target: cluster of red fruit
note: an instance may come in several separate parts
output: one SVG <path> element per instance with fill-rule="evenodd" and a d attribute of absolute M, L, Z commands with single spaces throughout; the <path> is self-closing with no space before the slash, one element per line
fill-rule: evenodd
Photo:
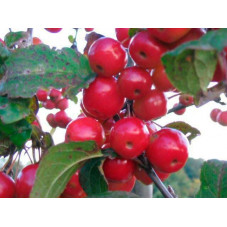
<path fill-rule="evenodd" d="M 69 106 L 68 99 L 62 97 L 62 95 L 65 91 L 65 89 L 62 89 L 62 91 L 60 91 L 54 88 L 53 87 L 50 91 L 39 89 L 36 94 L 37 97 L 40 102 L 42 102 L 42 106 L 47 109 L 51 110 L 55 108 L 61 110 L 55 114 L 52 113 L 48 114 L 46 119 L 50 126 L 54 128 L 58 127 L 63 128 L 65 128 L 72 119 L 69 117 L 65 111 L 68 107 Z M 49 100 L 48 98 L 49 95 Z"/>
<path fill-rule="evenodd" d="M 94 140 L 101 149 L 111 148 L 117 153 L 118 157 L 114 158 L 109 157 L 104 160 L 102 167 L 110 191 L 131 191 L 134 186 L 136 179 L 145 184 L 151 184 L 152 181 L 144 169 L 138 164 L 137 159 L 141 155 L 147 158 L 161 180 L 166 179 L 170 174 L 180 170 L 185 164 L 188 158 L 188 140 L 180 131 L 168 128 L 157 129 L 152 121 L 167 114 L 167 99 L 164 92 L 176 91 L 175 87 L 169 81 L 161 61 L 161 57 L 165 52 L 173 49 L 185 42 L 198 39 L 206 32 L 202 29 L 176 28 L 165 28 L 161 29 L 155 28 L 142 29 L 131 38 L 129 34 L 129 28 L 117 28 L 116 33 L 118 41 L 111 38 L 103 37 L 96 40 L 89 49 L 88 57 L 91 68 L 97 75 L 96 79 L 83 92 L 83 98 L 81 104 L 82 114 L 76 119 L 72 121 L 67 117 L 63 117 L 68 101 L 62 97 L 62 92 L 52 88 L 49 93 L 41 89 L 37 93 L 38 100 L 43 102 L 43 106 L 48 109 L 59 108 L 60 112 L 48 115 L 47 120 L 52 127 L 66 127 L 65 142 Z M 18 176 L 15 184 L 10 180 L 1 180 L 9 177 L 2 173 L 0 179 L 0 197 L 13 197 L 28 197 L 33 186 L 38 164 L 33 164 L 24 168 Z M 79 169 L 68 183 L 61 197 L 87 197 L 79 183 Z M 181 95 L 179 101 L 182 105 L 187 106 L 193 104 L 193 97 L 186 95 Z M 136 65 L 127 67 L 129 56 Z M 60 32 L 60 28 L 48 28 L 49 32 Z M 214 81 L 222 80 L 219 73 L 219 79 L 214 76 Z M 12 190 L 6 190 L 4 185 L 8 185 Z M 216 71 L 221 69 L 218 64 Z M 4 184 L 5 181 L 12 182 Z M 12 193 L 6 195 L 7 191 Z M 91 31 L 87 27 L 86 31 Z"/>
<path fill-rule="evenodd" d="M 179 115 L 183 115 L 185 113 L 186 109 L 186 107 L 192 105 L 194 103 L 194 99 L 193 96 L 191 96 L 187 94 L 183 94 L 179 96 L 179 103 L 174 104 L 173 108 L 174 107 L 180 106 L 179 105 L 180 103 L 182 108 L 179 108 L 181 109 L 175 111 L 175 114 Z"/>
<path fill-rule="evenodd" d="M 161 63 L 161 56 L 167 51 L 166 44 L 157 39 L 152 33 L 153 29 L 140 31 L 130 40 L 127 29 L 116 29 L 117 35 L 120 42 L 111 38 L 104 37 L 97 40 L 92 44 L 88 52 L 88 57 L 91 68 L 97 73 L 96 79 L 84 90 L 81 105 L 83 112 L 77 119 L 69 123 L 66 130 L 65 142 L 94 140 L 101 149 L 111 148 L 118 154 L 118 158 L 106 158 L 102 167 L 105 177 L 108 182 L 109 190 L 131 191 L 135 183 L 136 179 L 146 184 L 150 184 L 153 182 L 147 174 L 135 161 L 140 155 L 145 155 L 156 171 L 161 180 L 165 179 L 172 173 L 180 170 L 186 163 L 188 156 L 188 142 L 186 138 L 180 131 L 168 128 L 164 128 L 158 131 L 152 122 L 152 120 L 162 117 L 167 113 L 167 99 L 164 92 L 176 90 L 166 76 L 164 68 Z M 182 96 L 181 101 L 185 106 L 192 104 L 191 96 L 186 97 Z M 126 67 L 128 60 L 128 56 L 126 48 L 128 48 L 130 56 L 136 64 L 135 66 Z M 176 41 L 181 37 L 178 33 L 170 33 L 166 36 L 178 35 L 178 38 L 172 39 L 171 42 Z M 182 37 L 191 29 L 183 29 Z M 128 36 L 119 38 L 121 32 Z"/>
<path fill-rule="evenodd" d="M 0 198 L 15 198 L 13 197 L 22 198 L 29 198 L 30 193 L 32 188 L 34 184 L 37 168 L 38 170 L 38 164 L 32 164 L 26 167 L 19 173 L 15 183 L 13 179 L 4 173 L 0 171 Z"/>
<path fill-rule="evenodd" d="M 52 33 L 57 33 L 61 31 L 63 29 L 61 28 L 45 28 L 46 30 Z M 90 32 L 94 30 L 94 28 L 85 28 L 86 33 L 87 32 Z"/>
<path fill-rule="evenodd" d="M 9 176 L 4 173 L 5 172 L 0 172 L 0 198 L 29 198 L 31 191 L 35 181 L 36 174 L 39 164 L 32 164 L 27 166 L 19 173 L 15 183 L 13 179 Z M 63 198 L 71 197 L 80 198 L 85 197 L 86 195 L 79 183 L 79 171 L 77 171 L 72 177 L 61 196 Z"/>
<path fill-rule="evenodd" d="M 223 126 L 227 126 L 227 111 L 222 111 L 219 109 L 216 108 L 212 110 L 210 114 L 211 119 L 215 122 L 217 122 L 221 125 Z"/>

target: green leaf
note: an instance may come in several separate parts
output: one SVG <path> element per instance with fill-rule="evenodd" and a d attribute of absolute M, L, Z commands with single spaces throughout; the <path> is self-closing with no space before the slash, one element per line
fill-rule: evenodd
<path fill-rule="evenodd" d="M 139 198 L 138 195 L 134 194 L 135 193 L 131 193 L 120 191 L 112 191 L 114 192 L 109 191 L 107 192 L 102 193 L 98 194 L 95 194 L 88 197 L 93 198 Z"/>
<path fill-rule="evenodd" d="M 108 157 L 115 158 L 120 156 L 111 148 L 106 148 L 108 149 L 102 149 L 102 154 L 103 152 L 104 157 Z"/>
<path fill-rule="evenodd" d="M 52 137 L 50 133 L 46 132 L 43 132 L 42 129 L 41 129 L 35 125 L 31 125 L 32 127 L 32 135 L 31 133 L 32 147 L 34 148 L 43 149 L 41 150 L 46 150 L 53 146 L 54 146 L 54 142 Z"/>
<path fill-rule="evenodd" d="M 73 142 L 66 144 L 60 144 L 56 146 L 50 148 L 47 153 L 43 158 L 39 166 L 36 177 L 36 180 L 32 191 L 30 197 L 41 198 L 50 198 L 59 197 L 64 190 L 66 185 L 70 179 L 73 174 L 80 168 L 85 161 L 94 158 L 103 156 L 98 149 L 94 141 L 88 141 L 86 142 Z"/>
<path fill-rule="evenodd" d="M 7 33 L 4 39 L 5 44 L 6 42 L 7 47 L 11 48 L 16 44 L 20 42 L 22 44 L 23 42 L 24 46 L 27 42 L 28 40 L 28 33 L 23 31 L 18 31 L 20 32 L 11 32 Z"/>
<path fill-rule="evenodd" d="M 73 44 L 74 42 L 74 37 L 71 35 L 69 35 L 68 38 L 69 42 Z"/>
<path fill-rule="evenodd" d="M 129 36 L 132 37 L 137 33 L 142 30 L 140 29 L 142 28 L 130 28 L 129 31 Z"/>
<path fill-rule="evenodd" d="M 9 57 L 10 53 L 8 49 L 6 49 L 8 48 L 2 45 L 4 44 L 0 43 L 0 75 L 1 76 L 5 73 L 5 70 L 4 61 Z M 2 78 L 0 77 L 0 79 Z"/>
<path fill-rule="evenodd" d="M 38 100 L 36 96 L 34 96 L 34 97 L 30 99 L 29 105 L 29 109 L 30 113 L 29 116 L 26 117 L 26 119 L 29 123 L 33 123 L 36 119 L 36 115 L 38 112 L 39 108 L 39 104 Z"/>
<path fill-rule="evenodd" d="M 188 42 L 180 46 L 174 50 L 166 53 L 162 58 L 162 61 L 169 79 L 174 86 L 180 91 L 195 96 L 202 92 L 206 91 L 209 83 L 212 79 L 215 71 L 218 57 L 218 55 L 223 49 L 227 44 L 227 29 L 219 29 L 221 30 L 212 31 L 203 36 L 200 40 Z"/>
<path fill-rule="evenodd" d="M 28 116 L 30 113 L 29 104 L 30 106 L 31 99 L 20 99 L 22 98 L 16 99 L 9 99 L 8 97 L 4 97 L 0 96 L 0 118 L 3 124 L 9 124 L 20 120 Z"/>
<path fill-rule="evenodd" d="M 37 45 L 36 46 L 32 46 L 23 49 L 19 49 L 11 54 L 9 58 L 5 61 L 6 71 L 4 78 L 4 80 L 0 81 L 0 94 L 3 95 L 7 94 L 11 98 L 15 98 L 20 97 L 25 98 L 29 98 L 35 95 L 38 88 L 48 89 L 49 87 L 61 88 L 70 86 L 66 94 L 70 99 L 74 99 L 80 88 L 87 86 L 96 75 L 91 71 L 87 57 L 77 54 L 72 48 L 64 48 L 61 50 L 54 50 L 45 45 Z"/>
<path fill-rule="evenodd" d="M 48 149 L 55 144 L 54 143 L 54 142 L 52 137 L 50 133 L 46 132 L 44 134 L 43 132 L 42 141 L 43 146 L 42 147 L 46 148 L 44 149 Z"/>
<path fill-rule="evenodd" d="M 174 86 L 180 91 L 184 93 L 190 94 L 194 96 L 202 91 L 206 91 L 208 85 L 212 78 L 213 77 L 217 62 L 217 55 L 215 51 L 193 50 L 187 48 L 180 53 L 176 53 L 172 52 L 167 53 L 162 59 L 167 74 L 169 79 Z"/>
<path fill-rule="evenodd" d="M 0 134 L 0 139 L 1 137 L 0 142 L 0 157 L 3 156 L 5 157 L 9 155 L 10 151 L 10 146 L 12 146 L 12 141 L 10 141 L 10 139 L 6 137 L 6 136 L 1 133 Z"/>
<path fill-rule="evenodd" d="M 103 174 L 100 170 L 103 157 L 99 158 L 97 158 L 87 161 L 83 166 L 80 171 L 79 179 L 82 187 L 88 196 L 101 193 L 108 191 L 108 185 Z"/>
<path fill-rule="evenodd" d="M 77 96 L 73 96 L 72 94 L 71 98 L 72 96 L 71 101 L 75 103 L 73 104 L 77 104 L 78 102 L 78 97 Z M 70 95 L 69 94 L 67 95 L 66 96 L 66 97 Z M 68 92 L 64 93 L 67 94 L 67 93 Z M 65 95 L 64 94 L 64 96 L 65 96 Z"/>
<path fill-rule="evenodd" d="M 2 43 L 0 43 L 0 63 L 4 62 L 4 60 L 8 58 L 10 56 L 10 52 L 5 45 L 4 47 Z"/>
<path fill-rule="evenodd" d="M 24 119 L 23 119 L 19 121 L 11 124 L 4 124 L 0 122 L 0 132 L 10 139 L 13 143 L 13 144 L 19 148 L 22 148 L 27 140 L 31 137 L 32 128 L 30 124 Z"/>
<path fill-rule="evenodd" d="M 209 31 L 206 35 L 202 36 L 202 38 L 197 42 L 200 42 L 200 45 L 202 45 L 204 49 L 213 49 L 219 52 L 221 52 L 227 45 L 227 28 L 225 28 L 221 29 L 212 31 Z"/>
<path fill-rule="evenodd" d="M 200 177 L 201 183 L 200 189 L 196 197 L 201 198 L 227 198 L 227 161 L 211 160 L 209 160 L 203 164 Z"/>
<path fill-rule="evenodd" d="M 181 121 L 176 121 L 178 122 L 173 122 L 166 125 L 165 127 L 172 128 L 176 129 L 180 131 L 187 136 L 187 137 L 190 143 L 191 141 L 191 140 L 200 135 L 201 135 L 200 131 L 197 129 L 186 123 Z"/>

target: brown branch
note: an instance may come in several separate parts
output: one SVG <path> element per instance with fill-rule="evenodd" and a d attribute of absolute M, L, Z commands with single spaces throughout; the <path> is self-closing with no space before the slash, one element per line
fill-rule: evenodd
<path fill-rule="evenodd" d="M 27 46 L 29 46 L 33 44 L 33 28 L 27 28 Z"/>
<path fill-rule="evenodd" d="M 33 32 L 33 28 L 27 28 L 27 32 L 32 38 Z"/>
<path fill-rule="evenodd" d="M 157 187 L 162 194 L 165 198 L 175 198 L 169 191 L 160 179 L 155 172 L 153 168 L 149 169 L 146 169 L 146 171 L 149 176 Z"/>
<path fill-rule="evenodd" d="M 174 189 L 169 185 L 168 186 L 168 190 L 173 197 L 176 198 L 177 198 L 177 194 L 176 196 Z"/>
<path fill-rule="evenodd" d="M 206 90 L 208 91 L 199 94 L 196 99 L 197 99 L 197 102 L 196 107 L 199 107 L 206 104 L 211 101 L 215 101 L 219 99 L 221 94 L 226 93 L 227 91 L 227 82 L 225 81 L 221 81 L 223 82 L 220 82 L 216 85 L 208 89 Z M 180 103 L 175 107 L 174 107 L 168 111 L 168 114 L 191 106 L 194 104 L 186 106 L 185 106 Z M 219 103 L 222 104 L 224 103 Z"/>
<path fill-rule="evenodd" d="M 221 82 L 220 82 L 216 85 L 210 88 L 205 92 L 202 94 L 200 94 L 197 105 L 195 106 L 199 107 L 211 101 L 213 101 L 219 98 L 222 93 L 226 93 L 227 91 L 227 81 L 223 81 Z"/>
<path fill-rule="evenodd" d="M 148 175 L 152 180 L 156 186 L 165 198 L 175 198 L 177 197 L 174 192 L 175 197 L 170 191 L 169 191 L 160 179 L 156 173 L 154 169 L 145 156 L 141 155 L 141 156 L 137 158 L 140 160 L 142 164 L 141 167 L 146 171 Z"/>

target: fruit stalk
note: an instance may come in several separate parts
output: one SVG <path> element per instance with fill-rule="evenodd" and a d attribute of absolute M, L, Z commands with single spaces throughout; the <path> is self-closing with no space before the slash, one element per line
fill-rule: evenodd
<path fill-rule="evenodd" d="M 157 175 L 155 171 L 152 166 L 144 156 L 140 156 L 139 159 L 142 162 L 143 166 L 140 166 L 146 171 L 148 175 L 152 180 L 162 194 L 165 198 L 176 198 L 176 196 L 173 196 L 173 195 L 166 187 L 162 182 L 158 176 Z"/>
<path fill-rule="evenodd" d="M 174 198 L 173 196 L 165 186 L 159 178 L 152 167 L 151 168 L 145 169 L 147 173 L 154 183 L 165 198 Z"/>
<path fill-rule="evenodd" d="M 170 109 L 167 114 L 169 114 L 173 112 L 175 112 L 188 107 L 193 105 L 186 106 L 180 103 L 178 105 Z"/>

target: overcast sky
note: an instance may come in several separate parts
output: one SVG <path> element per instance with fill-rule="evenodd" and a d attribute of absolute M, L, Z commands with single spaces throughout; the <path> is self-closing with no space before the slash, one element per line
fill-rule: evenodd
<path fill-rule="evenodd" d="M 157 122 L 163 126 L 171 122 L 176 121 L 184 121 L 195 127 L 199 129 L 202 135 L 192 141 L 190 148 L 190 157 L 196 158 L 211 159 L 218 159 L 227 160 L 227 141 L 226 137 L 227 133 L 227 127 L 225 127 L 213 122 L 210 118 L 210 113 L 213 108 L 219 108 L 223 110 L 227 110 L 227 106 L 222 106 L 213 102 L 211 102 L 206 105 L 199 108 L 189 107 L 186 111 L 184 115 L 180 116 L 176 115 L 172 113 L 167 116 L 157 121 Z M 54 34 L 48 32 L 44 29 L 34 28 L 34 36 L 39 37 L 45 44 L 59 48 L 66 46 L 70 46 L 68 39 L 68 35 L 74 35 L 75 31 L 72 29 L 63 29 L 61 32 Z M 46 122 L 46 115 L 51 112 L 55 113 L 58 110 L 50 111 L 40 109 L 38 114 L 39 118 L 44 130 L 49 131 L 51 129 Z M 74 119 L 76 118 L 80 111 L 80 107 L 70 102 L 70 108 L 66 111 L 71 118 Z M 95 31 L 110 37 L 115 37 L 114 28 L 95 28 Z M 54 135 L 54 139 L 56 144 L 64 141 L 65 130 L 58 128 Z M 84 38 L 86 33 L 81 29 L 78 35 L 78 45 L 81 50 L 85 44 Z M 0 38 L 4 39 L 4 35 L 8 32 L 7 28 L 0 30 Z M 172 99 L 169 103 L 169 109 L 178 101 L 178 98 Z M 26 30 L 25 28 L 11 28 L 15 31 Z M 225 97 L 222 101 L 227 101 Z"/>

